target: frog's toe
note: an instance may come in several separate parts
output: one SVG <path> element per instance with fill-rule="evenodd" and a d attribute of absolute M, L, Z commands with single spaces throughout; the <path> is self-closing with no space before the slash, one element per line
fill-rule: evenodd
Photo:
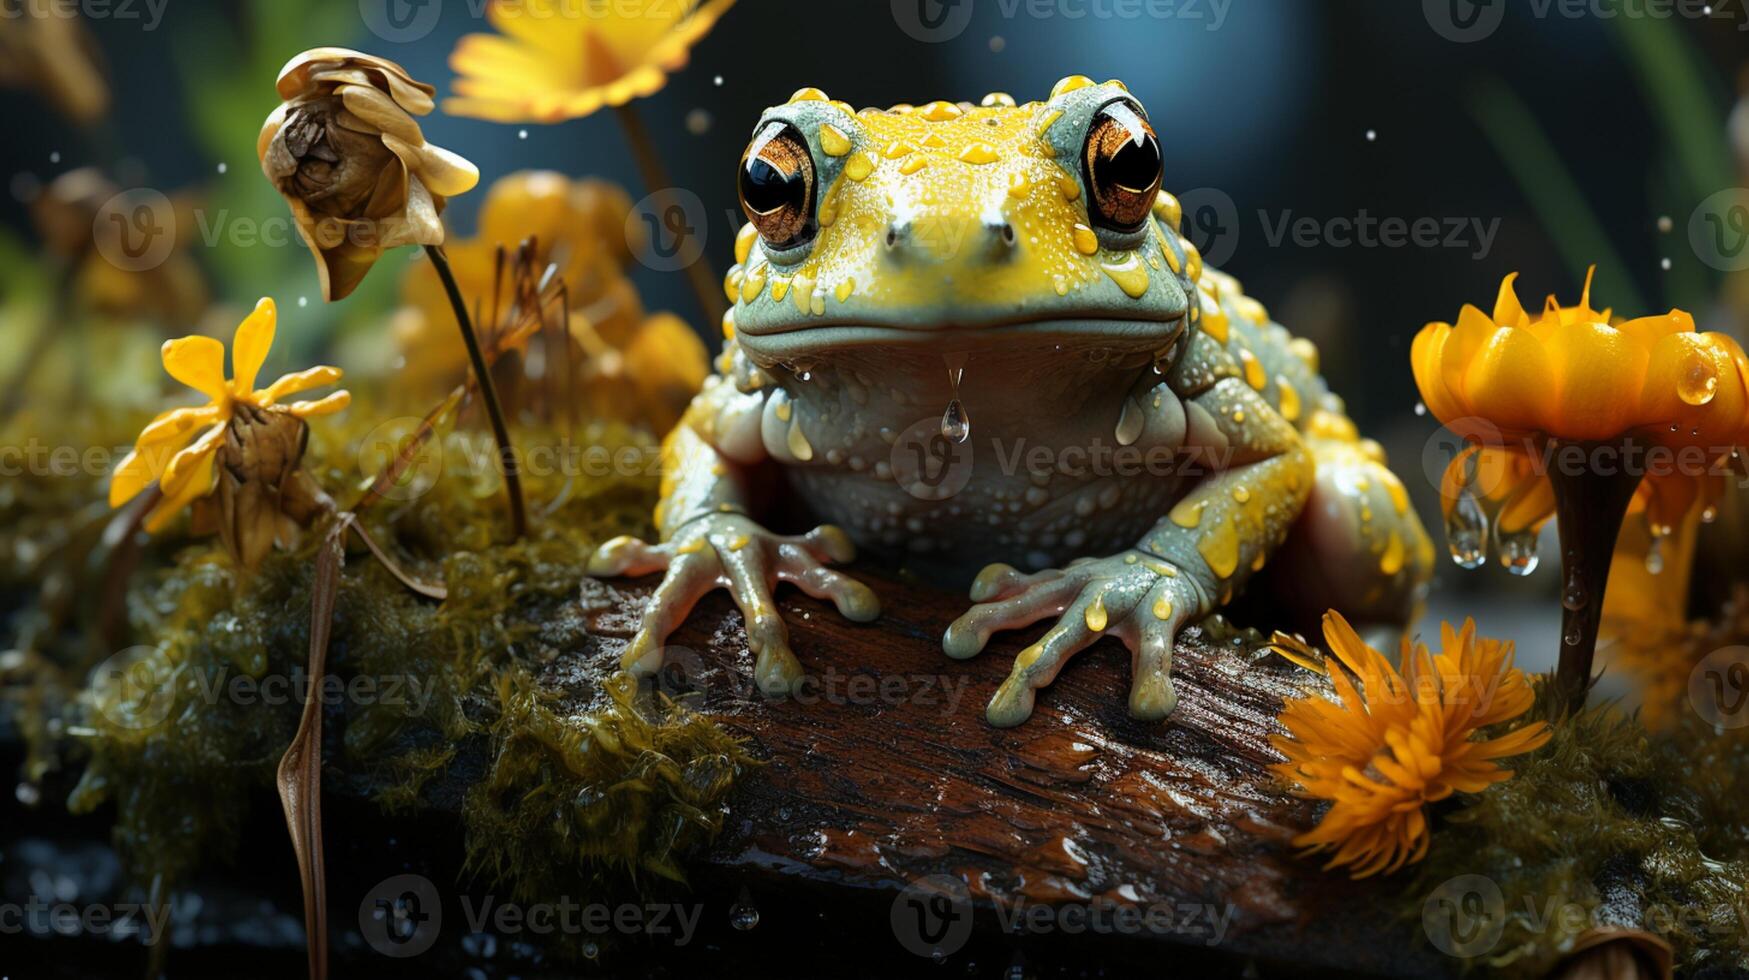
<path fill-rule="evenodd" d="M 1024 585 L 1028 577 L 1010 565 L 1003 563 L 993 563 L 983 568 L 975 578 L 970 590 L 970 598 L 975 602 L 987 602 L 1012 592 Z"/>
<path fill-rule="evenodd" d="M 594 577 L 639 576 L 667 568 L 670 562 L 668 550 L 662 545 L 651 545 L 633 536 L 618 536 L 600 545 L 592 554 L 587 565 L 587 574 Z"/>
<path fill-rule="evenodd" d="M 841 615 L 854 622 L 865 623 L 877 619 L 880 614 L 880 604 L 877 596 L 868 586 L 846 575 L 818 565 L 801 568 L 787 566 L 779 569 L 780 578 L 793 583 L 814 598 L 832 601 Z"/>
<path fill-rule="evenodd" d="M 1051 577 L 1030 576 L 1034 581 L 1016 594 L 994 601 L 980 601 L 949 626 L 943 637 L 943 651 L 954 659 L 968 659 L 982 651 L 993 634 L 1000 631 L 1023 628 L 1051 615 L 1060 615 L 1081 588 L 1080 582 L 1063 576 L 1060 572 Z M 974 599 L 979 594 L 974 587 Z"/>
<path fill-rule="evenodd" d="M 987 706 L 986 719 L 993 727 L 1006 728 L 1018 726 L 1029 718 L 1033 710 L 1036 690 L 1021 679 L 1011 676 L 1000 687 Z"/>
<path fill-rule="evenodd" d="M 669 566 L 663 580 L 649 597 L 637 632 L 621 656 L 621 668 L 641 676 L 652 675 L 661 668 L 664 658 L 663 642 L 686 617 L 700 598 L 718 586 L 705 560 L 695 554 L 685 554 Z"/>
<path fill-rule="evenodd" d="M 1133 677 L 1129 700 L 1129 711 L 1132 717 L 1147 721 L 1164 720 L 1176 708 L 1177 696 L 1170 677 L 1170 666 L 1174 640 L 1173 632 L 1162 623 L 1157 626 L 1144 626 L 1137 644 L 1133 664 Z"/>

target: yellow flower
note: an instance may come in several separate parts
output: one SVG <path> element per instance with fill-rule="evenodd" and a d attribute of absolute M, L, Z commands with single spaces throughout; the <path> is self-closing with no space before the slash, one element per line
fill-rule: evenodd
<path fill-rule="evenodd" d="M 1313 694 L 1286 702 L 1279 719 L 1287 733 L 1271 739 L 1286 759 L 1273 770 L 1297 784 L 1305 795 L 1332 802 L 1317 826 L 1294 839 L 1311 852 L 1334 851 L 1326 867 L 1348 867 L 1355 878 L 1394 871 L 1425 856 L 1430 838 L 1424 806 L 1457 792 L 1476 793 L 1512 775 L 1495 761 L 1540 747 L 1550 736 L 1546 723 L 1535 722 L 1494 738 L 1475 738 L 1478 729 L 1512 720 L 1530 708 L 1535 696 L 1523 674 L 1512 665 L 1512 644 L 1476 637 L 1473 620 L 1457 631 L 1442 623 L 1442 651 L 1433 655 L 1425 645 L 1403 643 L 1401 674 L 1380 653 L 1365 644 L 1341 615 L 1331 611 L 1324 619 L 1324 635 L 1336 657 L 1359 682 L 1333 667 L 1328 671 L 1338 702 Z"/>
<path fill-rule="evenodd" d="M 207 404 L 164 411 L 142 430 L 133 449 L 116 468 L 109 491 L 110 507 L 120 507 L 157 480 L 163 495 L 146 519 L 145 528 L 156 533 L 187 505 L 214 492 L 218 477 L 214 464 L 232 419 L 249 409 L 283 411 L 298 419 L 334 413 L 349 404 L 350 394 L 342 389 L 316 401 L 299 401 L 283 407 L 276 403 L 286 396 L 337 382 L 342 373 L 337 367 L 320 366 L 282 377 L 261 390 L 253 387 L 275 336 L 277 313 L 273 300 L 264 297 L 235 330 L 232 345 L 232 380 L 224 377 L 224 345 L 218 339 L 193 335 L 164 343 L 161 362 L 171 377 L 206 396 Z"/>
<path fill-rule="evenodd" d="M 343 48 L 315 48 L 297 55 L 283 68 L 276 85 L 283 102 L 268 118 L 258 137 L 258 156 L 264 172 L 291 207 L 299 231 L 317 261 L 324 297 L 332 302 L 350 294 L 385 249 L 411 244 L 440 245 L 445 239 L 440 217 L 448 198 L 468 191 L 478 183 L 478 168 L 461 156 L 427 142 L 415 118 L 432 112 L 434 87 L 414 81 L 399 64 Z"/>
<path fill-rule="evenodd" d="M 556 122 L 590 115 L 604 105 L 618 106 L 661 89 L 668 74 L 685 66 L 691 47 L 706 35 L 734 0 L 625 0 L 610 4 L 578 3 L 573 0 L 493 0 L 487 17 L 500 34 L 473 34 L 463 37 L 451 55 L 457 96 L 444 101 L 446 112 L 501 122 Z"/>
<path fill-rule="evenodd" d="M 1537 454 L 1549 440 L 1580 445 L 1636 437 L 1672 450 L 1701 451 L 1714 463 L 1749 436 L 1749 359 L 1729 335 L 1697 332 L 1691 315 L 1680 310 L 1612 324 L 1610 312 L 1590 308 L 1590 276 L 1578 306 L 1561 307 L 1552 295 L 1538 314 L 1527 312 L 1518 300 L 1511 274 L 1502 282 L 1492 316 L 1466 304 L 1455 325 L 1431 322 L 1416 336 L 1411 353 L 1414 375 L 1426 406 L 1450 430 L 1474 444 L 1449 467 L 1442 490 L 1448 522 L 1473 524 L 1481 516 L 1456 513 L 1474 502 L 1494 524 L 1501 541 L 1523 544 L 1555 511 L 1555 498 Z M 1696 472 L 1656 472 L 1639 487 L 1635 508 L 1648 509 L 1654 528 L 1672 528 L 1700 494 L 1721 482 Z M 1454 556 L 1464 565 L 1479 564 L 1482 550 L 1465 538 L 1453 540 Z M 1514 548 L 1502 556 L 1512 565 Z"/>

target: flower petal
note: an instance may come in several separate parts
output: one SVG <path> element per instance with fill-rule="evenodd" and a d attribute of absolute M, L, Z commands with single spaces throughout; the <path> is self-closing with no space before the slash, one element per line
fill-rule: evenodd
<path fill-rule="evenodd" d="M 339 390 L 319 400 L 294 402 L 288 408 L 293 415 L 300 418 L 332 414 L 346 408 L 351 398 L 349 391 Z"/>
<path fill-rule="evenodd" d="M 238 326 L 233 337 L 232 350 L 233 392 L 244 396 L 253 390 L 258 373 L 266 359 L 275 337 L 277 313 L 274 300 L 264 297 L 258 301 L 257 306 Z"/>
<path fill-rule="evenodd" d="M 164 369 L 176 380 L 206 395 L 215 404 L 224 404 L 228 394 L 224 374 L 224 346 L 219 340 L 210 337 L 195 335 L 165 342 L 160 352 Z"/>
<path fill-rule="evenodd" d="M 334 383 L 340 379 L 343 372 L 338 368 L 324 365 L 310 368 L 303 371 L 283 376 L 267 388 L 257 392 L 256 397 L 262 406 L 270 405 L 289 395 Z"/>

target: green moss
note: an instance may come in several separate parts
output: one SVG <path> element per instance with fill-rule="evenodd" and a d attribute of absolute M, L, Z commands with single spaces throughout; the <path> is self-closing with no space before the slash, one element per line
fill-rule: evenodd
<path fill-rule="evenodd" d="M 1671 944 L 1683 972 L 1749 970 L 1749 900 L 1743 892 L 1749 877 L 1749 833 L 1743 803 L 1749 780 L 1749 732 L 1714 730 L 1693 713 L 1669 733 L 1650 735 L 1634 715 L 1605 703 L 1556 724 L 1546 747 L 1509 762 L 1516 775 L 1439 818 L 1429 855 L 1403 891 L 1407 914 L 1419 920 L 1424 904 L 1442 883 L 1463 875 L 1482 875 L 1499 887 L 1506 915 L 1500 941 L 1468 965 L 1511 976 L 1546 976 L 1579 935 L 1596 924 L 1635 928 L 1655 933 Z M 1549 718 L 1549 707 L 1540 699 L 1534 715 Z"/>
<path fill-rule="evenodd" d="M 325 711 L 325 761 L 330 774 L 367 775 L 385 812 L 428 806 L 433 785 L 469 747 L 486 764 L 460 800 L 471 871 L 528 898 L 574 891 L 580 881 L 599 892 L 679 878 L 684 856 L 719 828 L 728 790 L 749 761 L 740 744 L 710 720 L 660 701 L 601 667 L 553 677 L 545 665 L 587 640 L 578 600 L 585 558 L 596 544 L 615 533 L 647 534 L 656 474 L 633 466 L 623 474 L 536 472 L 525 476 L 535 531 L 529 540 L 507 545 L 509 531 L 488 444 L 471 434 L 449 436 L 421 472 L 443 478 L 415 481 L 365 515 L 372 534 L 416 577 L 447 583 L 451 596 L 441 604 L 413 595 L 356 543 L 349 554 L 336 607 L 328 665 L 334 683 L 349 686 Z M 30 723 L 32 743 L 84 774 L 66 803 L 77 813 L 113 806 L 116 842 L 135 877 L 173 885 L 207 862 L 233 856 L 249 801 L 271 791 L 276 765 L 297 727 L 304 670 L 317 531 L 299 549 L 274 556 L 245 578 L 213 541 L 184 542 L 158 569 L 137 573 L 127 604 L 134 648 L 108 661 L 91 686 L 65 699 L 64 732 L 42 711 Z M 331 492 L 362 484 L 356 449 L 367 435 L 358 428 L 325 441 L 316 432 L 306 465 Z M 631 448 L 628 458 L 650 459 L 651 438 L 620 427 L 594 427 L 579 436 L 581 444 Z M 349 503 L 356 489 L 335 494 Z"/>

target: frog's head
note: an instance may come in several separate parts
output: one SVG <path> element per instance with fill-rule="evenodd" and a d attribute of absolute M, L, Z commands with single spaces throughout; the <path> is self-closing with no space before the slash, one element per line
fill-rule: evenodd
<path fill-rule="evenodd" d="M 1188 307 L 1185 274 L 1200 262 L 1178 234 L 1177 202 L 1161 191 L 1163 157 L 1143 108 L 1121 84 L 1072 76 L 1057 83 L 1048 100 L 1018 105 L 1006 94 L 989 94 L 979 105 L 945 102 L 858 111 L 807 88 L 761 117 L 739 168 L 739 195 L 748 219 L 736 242 L 737 262 L 724 284 L 735 305 L 724 325 L 756 359 L 772 362 L 854 345 L 946 342 L 949 331 L 996 335 L 1009 327 L 1091 339 L 1171 342 Z"/>

